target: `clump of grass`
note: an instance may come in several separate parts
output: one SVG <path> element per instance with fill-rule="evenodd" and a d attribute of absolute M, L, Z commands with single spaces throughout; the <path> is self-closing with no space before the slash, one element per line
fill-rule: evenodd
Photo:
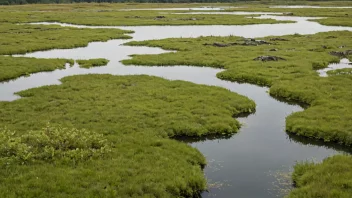
<path fill-rule="evenodd" d="M 72 60 L 60 59 L 41 59 L 21 57 L 1 56 L 0 57 L 0 82 L 3 81 L 13 79 L 21 76 L 25 76 L 30 74 L 33 73 L 47 71 L 52 71 L 58 69 L 64 69 L 67 62 L 72 62 Z"/>
<path fill-rule="evenodd" d="M 352 157 L 345 155 L 337 155 L 326 159 L 321 163 L 307 162 L 299 163 L 294 167 L 294 171 L 292 177 L 295 184 L 296 188 L 291 191 L 288 197 L 291 198 L 301 198 L 303 197 L 308 198 L 325 197 L 330 198 L 336 197 L 343 198 L 347 198 L 351 197 L 352 191 L 352 179 L 351 181 L 352 173 L 351 165 L 352 163 Z"/>
<path fill-rule="evenodd" d="M 276 97 L 281 97 L 289 100 L 296 101 L 310 105 L 305 111 L 292 114 L 287 119 L 286 130 L 306 137 L 316 138 L 331 142 L 336 142 L 348 145 L 352 145 L 352 127 L 350 123 L 352 116 L 351 96 L 352 90 L 350 86 L 345 86 L 352 83 L 351 75 L 341 75 L 324 78 L 319 77 L 315 69 L 327 67 L 329 63 L 339 62 L 339 58 L 328 53 L 332 51 L 340 50 L 341 46 L 352 46 L 351 38 L 352 33 L 347 31 L 320 33 L 313 35 L 291 35 L 279 37 L 288 41 L 272 41 L 276 51 L 269 51 L 274 47 L 270 45 L 249 46 L 233 45 L 226 47 L 218 47 L 204 44 L 219 43 L 235 43 L 244 39 L 240 37 L 210 37 L 188 38 L 177 38 L 126 43 L 129 45 L 142 45 L 158 47 L 165 49 L 178 50 L 178 52 L 155 55 L 137 55 L 128 60 L 122 60 L 125 65 L 157 65 L 161 66 L 182 65 L 204 66 L 220 68 L 225 68 L 226 70 L 217 74 L 219 78 L 231 81 L 252 83 L 259 85 L 270 86 L 270 94 Z M 287 61 L 275 62 L 258 62 L 251 59 L 264 55 L 284 57 Z M 273 37 L 259 38 L 268 41 Z"/>
<path fill-rule="evenodd" d="M 100 66 L 104 66 L 108 64 L 109 60 L 102 58 L 98 58 L 100 59 L 96 59 L 82 60 L 76 60 L 76 61 L 82 69 L 83 68 L 88 68 Z"/>
<path fill-rule="evenodd" d="M 76 163 L 81 161 L 85 161 L 89 159 L 101 157 L 110 151 L 110 147 L 102 134 L 100 134 L 82 129 L 81 130 L 58 127 L 53 127 L 49 125 L 41 130 L 31 131 L 17 137 L 15 132 L 5 129 L 1 130 L 0 137 L 0 159 L 1 165 L 9 166 L 13 163 L 25 164 L 34 163 L 37 161 L 53 162 L 59 160 L 67 162 Z"/>

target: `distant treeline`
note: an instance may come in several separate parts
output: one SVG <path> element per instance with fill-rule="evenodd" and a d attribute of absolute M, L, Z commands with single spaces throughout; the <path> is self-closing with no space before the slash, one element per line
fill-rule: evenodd
<path fill-rule="evenodd" d="M 38 3 L 39 4 L 54 3 L 58 4 L 63 3 L 79 3 L 84 2 L 93 3 L 101 3 L 105 2 L 110 3 L 125 3 L 129 2 L 140 3 L 193 3 L 197 3 L 224 2 L 230 2 L 243 1 L 247 1 L 245 0 L 0 0 L 0 5 L 24 4 L 34 4 Z M 253 0 L 248 0 L 251 1 L 255 1 Z"/>
<path fill-rule="evenodd" d="M 261 0 L 0 0 L 0 5 L 5 5 L 26 4 L 46 4 L 53 3 L 57 4 L 66 3 L 79 3 L 84 2 L 93 3 L 101 3 L 105 2 L 110 3 L 125 3 L 129 2 L 140 3 L 218 3 L 223 2 L 227 3 L 232 2 L 259 1 Z M 333 0 L 305 0 L 308 1 L 335 1 Z M 296 0 L 299 1 L 306 1 L 304 0 Z M 297 1 L 295 0 L 290 0 L 293 1 Z M 267 1 L 269 0 L 264 0 Z"/>

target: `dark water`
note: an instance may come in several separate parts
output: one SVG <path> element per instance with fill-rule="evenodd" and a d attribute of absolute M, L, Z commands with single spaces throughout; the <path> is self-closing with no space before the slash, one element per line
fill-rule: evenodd
<path fill-rule="evenodd" d="M 290 135 L 285 132 L 285 117 L 295 112 L 304 110 L 299 106 L 279 101 L 269 96 L 268 88 L 247 84 L 240 84 L 217 79 L 215 74 L 223 70 L 212 68 L 183 66 L 161 67 L 125 66 L 118 62 L 133 54 L 156 54 L 168 52 L 157 48 L 121 46 L 130 40 L 112 40 L 107 42 L 94 42 L 83 48 L 59 50 L 61 49 L 26 54 L 25 57 L 50 58 L 67 58 L 78 59 L 105 58 L 111 60 L 107 66 L 88 69 L 81 69 L 76 65 L 63 70 L 33 74 L 28 77 L 22 77 L 12 81 L 0 83 L 0 100 L 13 100 L 18 98 L 14 92 L 34 87 L 60 83 L 59 79 L 65 76 L 92 73 L 122 75 L 147 74 L 173 80 L 183 80 L 201 84 L 219 86 L 253 99 L 257 105 L 256 113 L 237 119 L 244 125 L 239 132 L 231 137 L 223 138 L 216 137 L 195 141 L 188 140 L 191 145 L 197 148 L 207 157 L 209 164 L 204 171 L 209 183 L 209 192 L 204 192 L 202 197 L 239 197 L 243 198 L 262 197 L 260 198 L 283 196 L 291 183 L 278 183 L 277 177 L 282 177 L 279 173 L 288 173 L 297 161 L 307 160 L 315 160 L 319 161 L 331 155 L 345 151 L 345 147 L 338 147 L 300 137 Z M 298 23 L 290 24 L 256 25 L 234 26 L 159 26 L 137 27 L 122 27 L 126 29 L 130 29 L 135 31 L 131 40 L 144 40 L 177 37 L 193 37 L 215 35 L 223 36 L 234 35 L 250 37 L 261 37 L 271 35 L 281 35 L 297 33 L 304 34 L 311 34 L 319 32 L 335 30 L 352 30 L 352 28 L 329 27 L 306 21 L 306 18 L 288 17 Z M 287 17 L 278 18 L 285 21 Z M 92 28 L 103 28 L 101 27 L 88 27 Z"/>

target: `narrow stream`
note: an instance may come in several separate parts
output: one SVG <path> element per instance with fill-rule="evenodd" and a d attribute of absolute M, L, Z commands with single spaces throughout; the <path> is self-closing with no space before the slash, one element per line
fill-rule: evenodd
<path fill-rule="evenodd" d="M 59 49 L 25 54 L 26 57 L 49 58 L 65 58 L 80 59 L 105 58 L 111 60 L 107 66 L 88 69 L 83 69 L 75 65 L 62 70 L 33 74 L 28 77 L 22 77 L 11 81 L 0 83 L 0 100 L 12 101 L 18 98 L 14 93 L 21 90 L 45 85 L 58 84 L 60 78 L 71 75 L 92 73 L 122 75 L 147 74 L 173 80 L 184 80 L 199 84 L 220 86 L 253 99 L 257 105 L 256 112 L 244 118 L 238 118 L 244 125 L 238 133 L 226 139 L 217 138 L 189 141 L 191 145 L 197 148 L 207 157 L 209 164 L 204 171 L 209 183 L 209 192 L 203 192 L 202 197 L 242 197 L 258 197 L 265 198 L 283 196 L 291 184 L 278 182 L 277 176 L 281 177 L 281 173 L 288 173 L 293 165 L 298 161 L 312 159 L 320 161 L 328 156 L 341 152 L 345 152 L 343 147 L 332 146 L 316 141 L 290 135 L 285 132 L 285 117 L 294 112 L 304 110 L 299 106 L 279 101 L 269 96 L 268 88 L 247 84 L 241 84 L 219 80 L 215 74 L 223 70 L 213 68 L 184 66 L 162 67 L 123 66 L 120 62 L 121 60 L 126 59 L 132 54 L 158 54 L 168 52 L 158 48 L 125 46 L 121 44 L 134 40 L 141 40 L 160 39 L 174 37 L 193 37 L 214 35 L 221 36 L 235 35 L 249 37 L 262 37 L 270 35 L 281 35 L 298 33 L 307 34 L 336 30 L 352 30 L 352 28 L 323 26 L 306 20 L 309 18 L 270 16 L 279 20 L 293 20 L 298 23 L 286 24 L 270 24 L 235 26 L 159 26 L 137 27 L 108 27 L 134 30 L 133 39 L 129 40 L 111 40 L 107 42 L 91 42 L 87 47 L 71 49 Z M 85 28 L 105 28 L 101 27 L 61 24 L 61 25 Z"/>

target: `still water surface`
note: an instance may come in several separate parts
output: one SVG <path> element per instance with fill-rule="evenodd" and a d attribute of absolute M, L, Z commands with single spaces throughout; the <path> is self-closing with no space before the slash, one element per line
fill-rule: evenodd
<path fill-rule="evenodd" d="M 202 197 L 235 197 L 247 198 L 257 197 L 266 198 L 283 196 L 282 189 L 288 189 L 288 185 L 280 185 L 276 177 L 277 173 L 289 172 L 296 161 L 311 159 L 320 161 L 328 156 L 341 152 L 345 152 L 346 148 L 324 144 L 320 142 L 290 135 L 285 132 L 285 117 L 295 112 L 303 110 L 300 106 L 279 101 L 269 96 L 268 88 L 247 84 L 242 84 L 220 80 L 215 74 L 223 70 L 211 68 L 184 66 L 161 67 L 125 66 L 119 62 L 133 54 L 159 54 L 168 52 L 159 48 L 123 46 L 123 44 L 132 40 L 142 40 L 159 39 L 175 37 L 193 37 L 214 35 L 219 36 L 235 35 L 249 37 L 262 37 L 272 35 L 282 35 L 298 33 L 303 34 L 310 34 L 335 30 L 352 30 L 352 28 L 324 26 L 306 20 L 310 18 L 274 16 L 265 16 L 259 17 L 262 18 L 272 17 L 281 20 L 293 20 L 297 23 L 287 24 L 269 24 L 234 26 L 159 26 L 137 27 L 109 27 L 134 30 L 133 39 L 127 40 L 111 40 L 107 42 L 91 42 L 87 47 L 71 49 L 59 49 L 25 54 L 26 57 L 49 58 L 65 58 L 80 59 L 105 58 L 111 60 L 107 66 L 88 69 L 79 68 L 78 65 L 61 70 L 33 74 L 28 77 L 22 77 L 9 82 L 0 83 L 0 100 L 13 100 L 18 98 L 14 93 L 21 90 L 40 86 L 60 83 L 59 79 L 66 76 L 81 74 L 103 74 L 126 75 L 144 74 L 157 76 L 172 80 L 184 80 L 199 84 L 219 86 L 248 97 L 255 101 L 257 105 L 256 112 L 246 117 L 238 118 L 244 125 L 237 134 L 227 138 L 211 138 L 200 140 L 186 140 L 193 146 L 199 149 L 207 158 L 209 164 L 204 171 L 210 185 L 209 192 L 203 192 Z M 72 25 L 66 24 L 59 25 L 86 28 L 104 28 L 104 27 Z"/>

